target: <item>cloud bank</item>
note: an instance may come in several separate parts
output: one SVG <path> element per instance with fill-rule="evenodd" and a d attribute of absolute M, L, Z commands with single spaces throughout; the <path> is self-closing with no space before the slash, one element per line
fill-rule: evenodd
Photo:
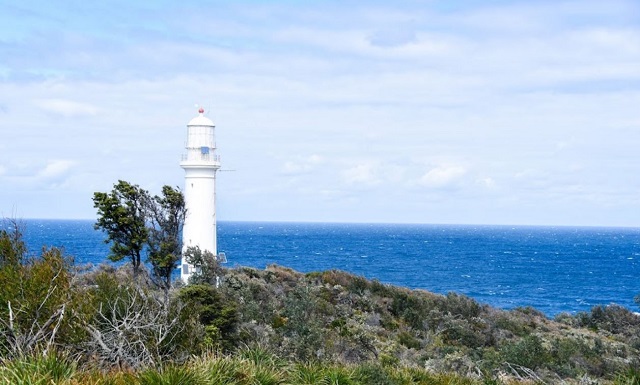
<path fill-rule="evenodd" d="M 640 226 L 640 182 L 638 178 L 640 129 L 636 106 L 640 105 L 640 27 L 637 1 L 542 1 L 417 3 L 408 1 L 352 3 L 337 2 L 270 4 L 242 2 L 132 4 L 128 2 L 56 4 L 38 1 L 3 6 L 0 16 L 0 138 L 0 185 L 0 213 L 19 206 L 22 217 L 93 218 L 92 192 L 107 190 L 120 178 L 154 190 L 165 184 L 182 185 L 183 174 L 178 165 L 188 121 L 195 115 L 194 102 L 203 105 L 217 124 L 217 141 L 225 172 L 219 175 L 219 218 L 233 220 L 292 220 L 315 221 L 613 225 Z"/>

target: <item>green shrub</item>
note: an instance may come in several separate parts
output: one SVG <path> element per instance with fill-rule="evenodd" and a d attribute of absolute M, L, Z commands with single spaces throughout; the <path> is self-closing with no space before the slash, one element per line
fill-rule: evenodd
<path fill-rule="evenodd" d="M 478 302 L 471 298 L 463 295 L 452 292 L 448 292 L 444 300 L 442 307 L 444 312 L 448 312 L 448 313 L 466 318 L 478 317 L 482 309 Z"/>
<path fill-rule="evenodd" d="M 424 299 L 420 297 L 415 293 L 411 292 L 408 290 L 397 290 L 393 296 L 393 300 L 390 311 L 393 315 L 400 318 L 405 321 L 408 325 L 417 330 L 423 329 L 423 322 L 429 309 L 431 304 L 427 303 Z"/>
<path fill-rule="evenodd" d="M 0 367 L 0 384 L 4 385 L 39 384 L 57 384 L 70 379 L 76 374 L 76 365 L 66 356 L 53 353 L 49 353 L 44 356 L 27 356 L 9 361 L 4 361 L 2 367 Z"/>
<path fill-rule="evenodd" d="M 333 286 L 339 285 L 346 288 L 350 285 L 353 280 L 354 276 L 351 274 L 344 271 L 338 270 L 330 270 L 322 273 L 322 279 L 323 283 Z"/>
<path fill-rule="evenodd" d="M 159 369 L 152 368 L 141 371 L 137 378 L 139 385 L 205 385 L 206 383 L 205 378 L 199 373 L 185 365 L 178 366 L 172 365 L 164 366 Z"/>
<path fill-rule="evenodd" d="M 7 266 L 18 266 L 22 264 L 27 252 L 27 248 L 22 237 L 22 224 L 15 220 L 4 219 L 3 227 L 8 228 L 0 230 L 0 268 Z"/>
<path fill-rule="evenodd" d="M 0 355 L 17 357 L 25 354 L 29 355 L 38 351 L 47 351 L 63 344 L 73 342 L 74 336 L 80 332 L 78 326 L 73 323 L 68 315 L 73 313 L 77 302 L 71 287 L 72 277 L 72 261 L 56 248 L 44 248 L 39 258 L 25 258 L 22 254 L 26 250 L 18 234 L 13 236 L 3 230 L 0 234 L 0 290 Z"/>
<path fill-rule="evenodd" d="M 393 289 L 391 287 L 382 283 L 376 279 L 374 279 L 370 281 L 370 285 L 369 285 L 371 293 L 381 297 L 390 297 L 394 294 L 392 293 Z"/>
<path fill-rule="evenodd" d="M 113 277 L 105 276 L 97 279 L 98 285 L 88 290 L 86 296 L 88 301 L 92 299 L 89 310 L 93 307 L 91 316 L 83 321 L 83 326 L 87 329 L 89 337 L 82 345 L 82 353 L 85 358 L 104 368 L 139 368 L 155 365 L 160 362 L 180 360 L 192 353 L 192 326 L 184 317 L 190 310 L 183 307 L 174 299 L 166 304 L 162 299 L 162 293 L 126 283 L 118 285 L 113 282 Z"/>
<path fill-rule="evenodd" d="M 582 321 L 587 323 L 586 326 L 596 330 L 599 329 L 605 330 L 613 334 L 632 335 L 637 335 L 640 330 L 640 318 L 628 309 L 622 306 L 614 304 L 604 306 L 602 305 L 592 307 L 589 317 Z"/>
<path fill-rule="evenodd" d="M 484 331 L 478 329 L 470 322 L 465 319 L 456 318 L 448 314 L 443 320 L 441 327 L 441 335 L 444 342 L 448 344 L 466 346 L 466 347 L 475 348 L 483 346 L 486 341 L 486 337 Z"/>
<path fill-rule="evenodd" d="M 294 356 L 299 360 L 304 361 L 315 359 L 318 357 L 318 352 L 324 347 L 324 340 L 322 323 L 318 316 L 317 309 L 318 300 L 314 295 L 311 288 L 302 285 L 289 294 L 284 303 L 283 316 L 287 318 L 287 322 L 281 329 L 289 344 L 283 346 L 285 352 Z"/>
<path fill-rule="evenodd" d="M 245 370 L 247 366 L 246 363 L 228 356 L 221 356 L 208 351 L 194 358 L 190 363 L 195 369 L 201 373 L 207 384 L 226 385 L 238 384 L 240 380 L 247 377 Z"/>
<path fill-rule="evenodd" d="M 629 366 L 627 370 L 617 374 L 615 378 L 614 385 L 640 385 L 640 368 L 636 366 Z"/>
<path fill-rule="evenodd" d="M 323 273 L 323 272 L 318 271 L 314 271 L 305 274 L 305 277 L 312 280 L 319 279 L 322 277 Z"/>
<path fill-rule="evenodd" d="M 399 333 L 398 332 L 397 338 L 398 342 L 408 348 L 413 349 L 420 349 L 420 340 L 418 339 L 412 334 L 407 331 L 403 331 Z"/>
<path fill-rule="evenodd" d="M 369 285 L 368 281 L 366 278 L 359 276 L 353 276 L 352 280 L 348 286 L 346 287 L 349 291 L 358 295 L 364 295 L 368 289 Z"/>
<path fill-rule="evenodd" d="M 357 383 L 354 372 L 350 368 L 343 366 L 328 366 L 325 370 L 323 384 L 338 385 L 356 385 Z"/>
<path fill-rule="evenodd" d="M 220 293 L 211 285 L 199 284 L 193 284 L 180 289 L 179 297 L 190 314 L 198 318 L 199 322 L 205 327 L 206 339 L 204 342 L 206 347 L 211 348 L 220 348 L 227 351 L 232 350 L 237 342 L 238 338 L 236 331 L 239 320 L 236 303 L 229 299 L 224 299 Z"/>
<path fill-rule="evenodd" d="M 542 344 L 541 338 L 535 335 L 530 335 L 516 342 L 508 343 L 501 347 L 500 352 L 502 357 L 505 362 L 522 366 L 534 370 L 547 362 L 549 354 Z"/>
<path fill-rule="evenodd" d="M 366 363 L 358 366 L 355 372 L 355 376 L 360 383 L 365 384 L 388 385 L 395 385 L 397 384 L 391 376 L 387 372 L 383 366 L 373 363 Z"/>
<path fill-rule="evenodd" d="M 325 366 L 320 365 L 316 363 L 297 363 L 294 367 L 290 372 L 289 378 L 293 384 L 300 385 L 313 385 L 322 384 L 325 378 Z"/>
<path fill-rule="evenodd" d="M 245 346 L 238 349 L 236 353 L 238 357 L 245 360 L 250 363 L 254 366 L 271 367 L 277 367 L 281 366 L 279 361 L 271 351 L 261 346 L 256 345 L 252 346 Z"/>
<path fill-rule="evenodd" d="M 252 369 L 251 376 L 250 384 L 255 385 L 277 385 L 286 383 L 286 373 L 283 371 L 278 369 L 270 368 L 260 366 Z"/>
<path fill-rule="evenodd" d="M 523 337 L 531 333 L 533 329 L 530 324 L 524 321 L 515 314 L 510 312 L 498 314 L 494 320 L 494 326 L 499 329 L 507 330 L 517 336 Z"/>

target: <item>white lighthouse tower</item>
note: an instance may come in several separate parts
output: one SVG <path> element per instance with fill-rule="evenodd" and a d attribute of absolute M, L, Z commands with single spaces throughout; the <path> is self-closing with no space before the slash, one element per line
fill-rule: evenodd
<path fill-rule="evenodd" d="M 212 120 L 204 116 L 204 108 L 199 108 L 199 115 L 191 120 L 187 126 L 186 154 L 183 155 L 180 165 L 185 171 L 185 182 L 184 193 L 187 212 L 183 229 L 183 250 L 191 246 L 197 246 L 203 251 L 208 251 L 217 256 L 217 245 L 215 191 L 216 173 L 220 166 L 220 159 L 216 153 L 215 134 L 215 126 Z M 194 272 L 194 267 L 188 263 L 183 256 L 181 267 L 181 278 L 186 284 L 189 278 Z"/>

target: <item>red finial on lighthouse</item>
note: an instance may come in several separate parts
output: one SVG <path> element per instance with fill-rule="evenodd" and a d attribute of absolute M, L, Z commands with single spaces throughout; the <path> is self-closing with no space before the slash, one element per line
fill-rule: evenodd
<path fill-rule="evenodd" d="M 203 114 L 205 110 L 203 109 L 205 108 L 200 107 L 198 111 L 200 114 Z"/>

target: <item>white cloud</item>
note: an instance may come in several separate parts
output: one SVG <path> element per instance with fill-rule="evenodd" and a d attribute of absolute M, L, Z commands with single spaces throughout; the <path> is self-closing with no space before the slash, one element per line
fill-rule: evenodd
<path fill-rule="evenodd" d="M 282 169 L 282 173 L 289 175 L 294 175 L 308 173 L 314 169 L 324 161 L 323 157 L 315 154 L 309 156 L 305 158 L 301 158 L 294 160 L 287 161 L 283 164 Z"/>
<path fill-rule="evenodd" d="M 490 177 L 485 177 L 481 178 L 478 178 L 477 181 L 478 184 L 489 189 L 492 189 L 496 187 L 496 183 L 494 179 Z"/>
<path fill-rule="evenodd" d="M 99 112 L 99 108 L 87 103 L 82 103 L 70 100 L 53 98 L 55 99 L 44 99 L 36 100 L 35 104 L 42 109 L 47 112 L 66 117 L 93 116 Z"/>
<path fill-rule="evenodd" d="M 347 184 L 360 185 L 375 185 L 380 184 L 381 180 L 377 174 L 378 166 L 372 162 L 364 162 L 366 163 L 361 163 L 349 168 L 342 171 L 341 175 L 343 179 Z"/>
<path fill-rule="evenodd" d="M 420 184 L 430 188 L 442 188 L 451 187 L 458 183 L 467 172 L 467 169 L 459 165 L 440 165 L 426 172 L 420 179 Z"/>
<path fill-rule="evenodd" d="M 68 160 L 52 160 L 43 168 L 35 175 L 36 179 L 41 180 L 49 180 L 56 179 L 69 173 L 75 162 Z"/>

